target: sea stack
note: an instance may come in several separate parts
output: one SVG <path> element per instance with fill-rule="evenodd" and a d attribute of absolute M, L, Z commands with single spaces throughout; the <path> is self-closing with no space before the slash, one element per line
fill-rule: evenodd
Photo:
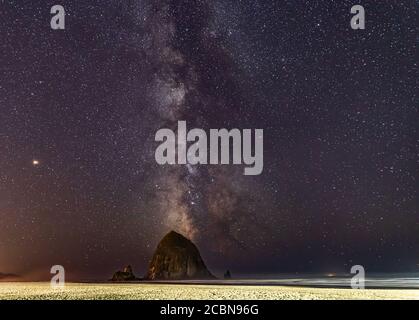
<path fill-rule="evenodd" d="M 150 263 L 146 279 L 149 280 L 201 280 L 216 279 L 208 270 L 196 246 L 188 239 L 176 232 L 170 231 L 159 243 Z"/>
<path fill-rule="evenodd" d="M 134 274 L 131 266 L 129 265 L 128 265 L 121 271 L 116 271 L 111 280 L 112 281 L 117 282 L 121 282 L 134 281 L 138 280 Z"/>

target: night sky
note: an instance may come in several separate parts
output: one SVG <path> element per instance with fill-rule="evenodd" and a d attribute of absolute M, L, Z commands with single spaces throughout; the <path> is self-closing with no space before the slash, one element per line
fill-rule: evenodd
<path fill-rule="evenodd" d="M 51 1 L 1 0 L 0 6 L 0 272 L 16 273 L 31 279 L 47 276 L 52 265 L 63 265 L 72 279 L 104 279 L 128 263 L 139 276 L 145 274 L 148 262 L 159 240 L 173 228 L 196 242 L 208 267 L 217 275 L 229 268 L 234 275 L 300 272 L 349 272 L 352 265 L 362 264 L 368 272 L 419 271 L 419 211 L 418 184 L 419 173 L 418 88 L 418 26 L 416 1 L 369 1 L 353 0 L 325 1 L 197 0 Z M 243 166 L 159 166 L 154 159 L 156 131 L 164 127 L 176 129 L 178 120 L 186 120 L 189 128 L 264 129 L 264 170 L 261 176 L 243 176 Z M 66 11 L 66 30 L 52 30 L 50 8 L 56 4 L 62 4 Z M 352 5 L 365 5 L 366 30 L 352 30 L 350 25 Z"/>

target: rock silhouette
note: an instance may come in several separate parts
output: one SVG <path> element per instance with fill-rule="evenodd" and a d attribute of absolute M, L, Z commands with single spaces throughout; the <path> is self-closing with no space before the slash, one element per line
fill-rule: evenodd
<path fill-rule="evenodd" d="M 124 271 L 116 271 L 111 280 L 112 281 L 118 282 L 131 281 L 139 280 L 134 274 L 131 266 L 129 265 L 122 270 Z"/>
<path fill-rule="evenodd" d="M 150 263 L 146 279 L 149 280 L 186 280 L 191 279 L 200 280 L 213 279 L 215 278 L 208 270 L 196 246 L 189 240 L 177 232 L 171 231 L 159 243 Z"/>

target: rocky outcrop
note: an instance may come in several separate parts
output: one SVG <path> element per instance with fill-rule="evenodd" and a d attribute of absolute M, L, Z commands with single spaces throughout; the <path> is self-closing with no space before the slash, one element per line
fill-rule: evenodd
<path fill-rule="evenodd" d="M 171 230 L 159 243 L 150 263 L 146 279 L 149 280 L 188 280 L 192 279 L 199 280 L 213 279 L 215 278 L 208 270 L 196 246 L 189 240 L 182 235 Z"/>
<path fill-rule="evenodd" d="M 127 266 L 121 271 L 116 271 L 111 280 L 112 281 L 117 282 L 121 282 L 134 281 L 139 280 L 134 274 L 131 266 Z"/>

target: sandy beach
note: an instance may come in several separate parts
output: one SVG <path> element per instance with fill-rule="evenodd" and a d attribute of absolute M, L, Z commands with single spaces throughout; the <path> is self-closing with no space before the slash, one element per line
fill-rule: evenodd
<path fill-rule="evenodd" d="M 62 300 L 161 300 L 269 300 L 357 300 L 361 299 L 370 300 L 383 300 L 394 299 L 401 300 L 412 299 L 419 300 L 419 289 L 373 289 L 361 290 L 326 288 L 319 288 L 288 286 L 274 286 L 218 285 L 184 284 L 101 284 L 67 283 L 64 289 L 52 288 L 48 282 L 43 283 L 0 283 L 0 300 L 18 299 L 23 300 Z"/>

